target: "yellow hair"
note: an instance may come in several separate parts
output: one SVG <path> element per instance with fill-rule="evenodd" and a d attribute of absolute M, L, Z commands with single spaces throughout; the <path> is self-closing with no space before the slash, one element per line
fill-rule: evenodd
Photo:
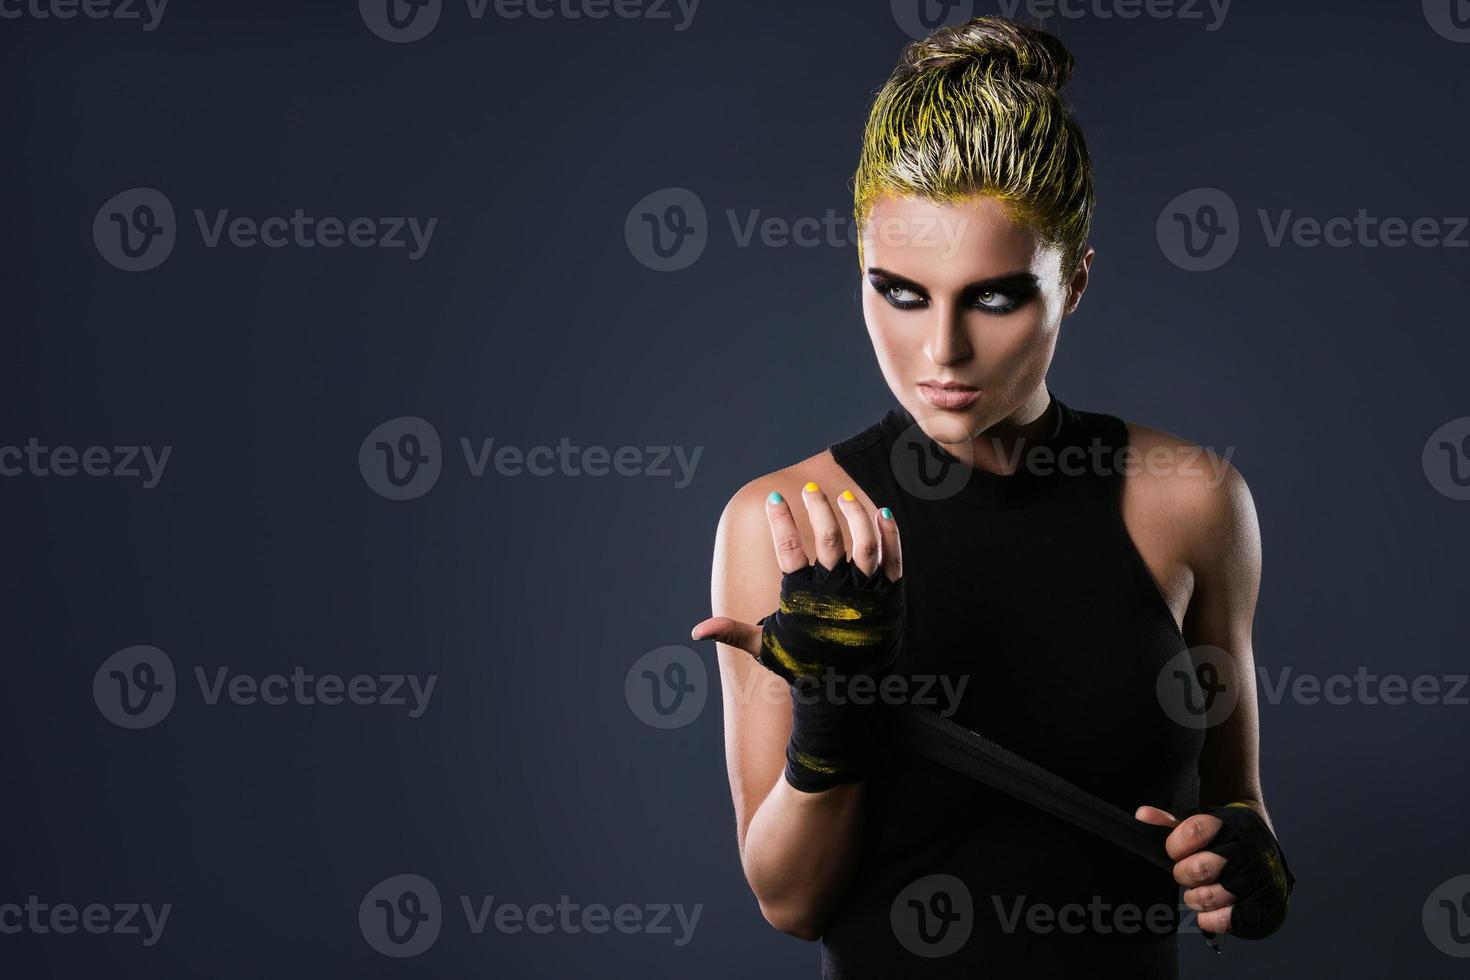
<path fill-rule="evenodd" d="M 1073 57 L 1060 40 L 1045 32 L 993 17 L 978 17 L 962 25 L 943 28 L 907 46 L 897 67 L 875 98 L 866 124 L 860 159 L 854 179 L 854 207 L 860 264 L 864 263 L 862 236 L 876 199 L 886 194 L 915 195 L 951 205 L 982 194 L 999 200 L 1012 220 L 1037 230 L 1044 240 L 1061 248 L 1063 279 L 1069 278 L 1085 250 L 1094 204 L 1093 175 L 1084 136 L 1060 94 L 1073 69 Z"/>

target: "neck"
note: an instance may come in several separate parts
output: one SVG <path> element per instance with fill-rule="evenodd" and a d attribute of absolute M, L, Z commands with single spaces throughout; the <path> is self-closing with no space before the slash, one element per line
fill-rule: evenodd
<path fill-rule="evenodd" d="M 1023 451 L 1028 447 L 1044 441 L 1050 436 L 1056 423 L 1055 410 L 1050 410 L 1051 395 L 1044 381 L 1010 414 L 987 428 L 968 443 L 968 459 L 963 460 L 973 468 L 1008 475 L 1014 471 Z"/>

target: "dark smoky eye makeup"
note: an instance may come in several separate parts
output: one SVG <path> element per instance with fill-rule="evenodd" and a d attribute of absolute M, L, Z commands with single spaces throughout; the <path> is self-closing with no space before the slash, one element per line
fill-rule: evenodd
<path fill-rule="evenodd" d="M 890 305 L 900 309 L 912 309 L 921 307 L 927 303 L 927 294 L 915 284 L 903 279 L 878 272 L 870 272 L 868 278 L 871 285 Z"/>
<path fill-rule="evenodd" d="M 1039 286 L 1035 277 L 1027 272 L 972 284 L 964 293 L 966 307 L 992 315 L 1007 314 L 1027 302 L 1039 293 Z M 868 279 L 873 288 L 894 308 L 906 310 L 922 308 L 928 304 L 929 297 L 925 289 L 913 281 L 873 268 L 869 272 Z"/>
<path fill-rule="evenodd" d="M 983 312 L 994 314 L 1008 313 L 1032 299 L 1040 290 L 1034 282 L 1014 282 L 1007 285 L 996 285 L 971 291 L 968 295 L 966 305 Z"/>

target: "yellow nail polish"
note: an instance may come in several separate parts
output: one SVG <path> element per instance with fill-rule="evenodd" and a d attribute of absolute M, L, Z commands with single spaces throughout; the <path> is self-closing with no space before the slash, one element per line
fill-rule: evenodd
<path fill-rule="evenodd" d="M 816 482 L 809 482 L 804 485 L 803 491 L 809 493 L 818 492 L 820 488 Z"/>
<path fill-rule="evenodd" d="M 853 493 L 849 490 L 845 490 L 841 495 L 841 498 L 846 501 L 854 501 L 855 497 Z"/>

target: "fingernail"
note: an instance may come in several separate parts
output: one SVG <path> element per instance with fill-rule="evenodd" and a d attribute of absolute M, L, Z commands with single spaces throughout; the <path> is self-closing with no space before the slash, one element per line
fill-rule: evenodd
<path fill-rule="evenodd" d="M 891 511 L 888 507 L 884 507 L 879 511 L 882 517 L 887 520 L 892 520 L 893 516 Z"/>
<path fill-rule="evenodd" d="M 772 491 L 768 498 L 768 502 L 773 504 L 782 502 L 783 499 L 781 494 L 776 491 Z"/>
<path fill-rule="evenodd" d="M 818 492 L 820 488 L 816 482 L 809 482 L 803 488 L 804 492 L 809 493 Z"/>
<path fill-rule="evenodd" d="M 854 501 L 856 496 L 849 490 L 844 490 L 840 496 L 843 501 Z"/>

